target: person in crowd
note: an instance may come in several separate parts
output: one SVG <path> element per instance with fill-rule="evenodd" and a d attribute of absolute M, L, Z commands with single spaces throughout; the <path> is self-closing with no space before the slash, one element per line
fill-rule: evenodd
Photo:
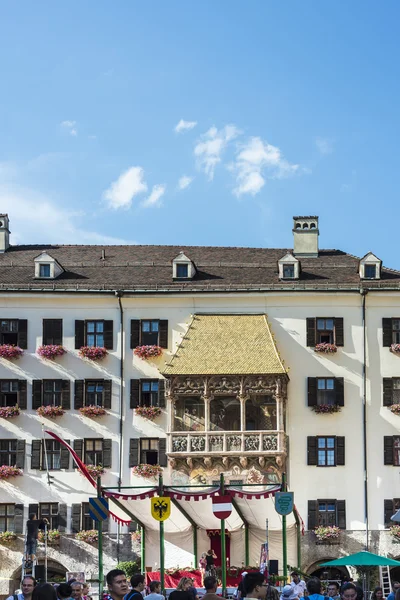
<path fill-rule="evenodd" d="M 83 600 L 92 600 L 92 599 L 89 593 L 90 587 L 90 586 L 87 582 L 83 583 L 83 587 L 82 596 Z"/>
<path fill-rule="evenodd" d="M 280 598 L 280 600 L 299 600 L 298 596 L 295 593 L 291 584 L 290 584 L 283 586 L 282 592 Z"/>
<path fill-rule="evenodd" d="M 204 583 L 205 593 L 203 597 L 202 596 L 202 600 L 220 600 L 220 597 L 216 594 L 217 590 L 218 584 L 216 577 L 210 576 L 204 578 Z"/>
<path fill-rule="evenodd" d="M 179 582 L 176 590 L 170 593 L 169 600 L 192 600 L 192 595 L 189 591 L 192 584 L 192 580 L 186 577 L 182 577 Z"/>
<path fill-rule="evenodd" d="M 36 581 L 33 576 L 26 575 L 23 579 L 21 585 L 21 592 L 10 596 L 5 600 L 31 600 L 34 589 L 36 585 Z"/>
<path fill-rule="evenodd" d="M 32 600 L 57 600 L 57 594 L 55 588 L 49 583 L 44 583 L 44 584 L 36 586 L 33 591 L 32 596 Z"/>
<path fill-rule="evenodd" d="M 268 585 L 265 580 L 265 575 L 260 572 L 252 572 L 245 575 L 243 582 L 244 586 L 245 598 L 249 598 L 261 600 L 265 600 L 267 592 Z"/>
<path fill-rule="evenodd" d="M 350 582 L 343 584 L 341 591 L 341 599 L 344 600 L 357 600 L 357 589 L 355 585 L 351 582 Z"/>
<path fill-rule="evenodd" d="M 247 574 L 247 571 L 243 571 L 241 574 L 241 579 L 239 583 L 236 591 L 235 598 L 236 600 L 240 600 L 245 597 L 244 584 L 244 579 Z"/>
<path fill-rule="evenodd" d="M 78 581 L 74 581 L 71 585 L 72 590 L 71 597 L 74 600 L 82 600 L 83 592 L 83 585 L 82 583 Z"/>
<path fill-rule="evenodd" d="M 396 593 L 399 588 L 400 590 L 400 582 L 396 581 L 393 581 L 392 586 L 392 592 L 388 595 L 387 600 L 395 600 Z"/>
<path fill-rule="evenodd" d="M 204 583 L 203 581 L 205 576 L 205 572 L 207 564 L 206 559 L 206 554 L 204 551 L 201 556 L 199 562 L 199 567 L 202 577 L 202 582 Z"/>
<path fill-rule="evenodd" d="M 326 598 L 328 599 L 329 598 L 333 600 L 339 600 L 340 596 L 340 587 L 338 582 L 332 581 L 333 582 L 329 582 L 327 589 L 327 594 Z"/>
<path fill-rule="evenodd" d="M 205 558 L 206 560 L 206 575 L 209 576 L 215 576 L 215 564 L 214 562 L 216 558 L 217 560 L 217 556 L 212 549 L 209 549 L 207 553 Z"/>
<path fill-rule="evenodd" d="M 364 600 L 364 592 L 362 588 L 362 587 L 356 585 L 357 599 L 358 600 Z"/>
<path fill-rule="evenodd" d="M 192 600 L 199 600 L 198 592 L 196 587 L 194 585 L 194 581 L 192 578 L 188 578 L 191 579 L 191 585 L 189 589 L 189 592 L 192 596 Z"/>
<path fill-rule="evenodd" d="M 119 569 L 113 569 L 107 573 L 106 577 L 106 581 L 108 589 L 108 593 L 104 597 L 105 600 L 123 600 L 124 596 L 129 592 L 129 588 L 125 572 Z"/>
<path fill-rule="evenodd" d="M 130 583 L 131 585 L 131 591 L 126 595 L 124 600 L 143 600 L 142 593 L 145 588 L 145 579 L 144 575 L 140 574 L 136 574 L 131 577 Z"/>
<path fill-rule="evenodd" d="M 322 588 L 320 579 L 316 577 L 313 577 L 308 580 L 307 584 L 308 598 L 310 600 L 325 600 L 325 598 L 321 593 L 321 588 Z"/>
<path fill-rule="evenodd" d="M 293 571 L 291 575 L 292 580 L 291 585 L 293 589 L 293 593 L 298 597 L 301 598 L 304 596 L 304 592 L 306 588 L 306 584 L 304 580 L 301 579 L 299 574 L 297 572 Z"/>
<path fill-rule="evenodd" d="M 161 593 L 161 582 L 159 581 L 151 581 L 150 584 L 150 593 L 145 597 L 149 600 L 165 600 L 163 595 Z"/>
<path fill-rule="evenodd" d="M 61 583 L 57 586 L 56 591 L 56 593 L 59 600 L 66 600 L 72 596 L 72 589 L 71 584 L 67 583 Z"/>
<path fill-rule="evenodd" d="M 395 600 L 400 600 L 400 589 L 397 589 L 395 596 Z"/>
<path fill-rule="evenodd" d="M 371 600 L 385 600 L 383 595 L 383 591 L 382 587 L 376 587 L 373 592 L 371 596 Z"/>
<path fill-rule="evenodd" d="M 267 590 L 266 596 L 266 600 L 279 600 L 279 593 L 276 587 L 272 585 L 269 584 Z"/>
<path fill-rule="evenodd" d="M 47 519 L 38 520 L 36 513 L 30 513 L 29 518 L 26 524 L 26 566 L 31 566 L 35 559 L 37 547 L 38 531 L 40 529 L 45 529 L 45 526 L 49 524 Z"/>

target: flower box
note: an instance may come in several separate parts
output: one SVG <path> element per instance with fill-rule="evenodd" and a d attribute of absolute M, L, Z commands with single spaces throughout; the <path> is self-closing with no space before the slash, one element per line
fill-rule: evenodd
<path fill-rule="evenodd" d="M 337 351 L 337 347 L 335 344 L 325 343 L 320 343 L 315 346 L 314 351 L 320 353 L 336 353 Z"/>
<path fill-rule="evenodd" d="M 9 545 L 17 539 L 17 535 L 13 532 L 9 531 L 5 531 L 5 532 L 0 533 L 0 544 L 5 545 Z"/>
<path fill-rule="evenodd" d="M 44 345 L 40 346 L 37 350 L 37 354 L 43 358 L 53 360 L 58 356 L 62 356 L 67 352 L 65 348 L 61 345 L 56 345 L 50 344 L 52 345 Z"/>
<path fill-rule="evenodd" d="M 92 477 L 96 478 L 104 474 L 105 472 L 105 468 L 101 465 L 96 465 L 98 466 L 92 465 L 85 465 L 87 470 Z M 81 470 L 79 470 L 79 474 L 83 474 Z"/>
<path fill-rule="evenodd" d="M 82 346 L 79 351 L 79 355 L 84 358 L 94 361 L 98 361 L 104 359 L 108 352 L 106 348 L 102 347 L 96 347 Z"/>
<path fill-rule="evenodd" d="M 142 531 L 138 530 L 131 533 L 131 538 L 132 542 L 141 543 L 141 532 Z"/>
<path fill-rule="evenodd" d="M 96 544 L 98 541 L 98 531 L 96 530 L 83 530 L 76 533 L 76 539 L 83 541 L 89 544 Z"/>
<path fill-rule="evenodd" d="M 394 353 L 395 354 L 400 354 L 400 344 L 394 343 L 390 346 L 390 352 Z"/>
<path fill-rule="evenodd" d="M 323 542 L 327 543 L 334 542 L 339 538 L 340 533 L 340 529 L 336 526 L 318 526 L 314 531 L 318 542 Z"/>
<path fill-rule="evenodd" d="M 400 525 L 392 525 L 389 530 L 391 535 L 396 541 L 400 541 Z"/>
<path fill-rule="evenodd" d="M 150 420 L 153 420 L 161 414 L 161 408 L 157 407 L 149 406 L 138 406 L 135 410 L 137 415 Z"/>
<path fill-rule="evenodd" d="M 336 404 L 332 405 L 328 404 L 321 404 L 319 405 L 315 405 L 311 407 L 314 412 L 318 414 L 331 414 L 336 413 L 341 411 L 341 407 L 340 406 Z"/>
<path fill-rule="evenodd" d="M 132 473 L 141 477 L 146 478 L 155 478 L 162 474 L 162 468 L 158 465 L 140 464 L 132 468 Z"/>
<path fill-rule="evenodd" d="M 163 352 L 161 347 L 156 345 L 146 345 L 144 346 L 137 346 L 134 350 L 134 355 L 146 360 L 151 358 L 155 358 L 161 356 Z"/>
<path fill-rule="evenodd" d="M 86 416 L 91 417 L 100 417 L 105 415 L 107 411 L 103 408 L 98 406 L 92 405 L 88 405 L 90 406 L 84 406 L 79 409 L 80 413 Z"/>
<path fill-rule="evenodd" d="M 43 417 L 52 418 L 54 418 L 59 417 L 64 415 L 65 411 L 62 407 L 63 406 L 40 406 L 37 410 L 37 414 Z"/>
<path fill-rule="evenodd" d="M 55 544 L 59 543 L 61 536 L 61 535 L 58 529 L 52 530 L 54 529 L 49 529 L 51 530 L 47 530 L 47 543 L 51 545 L 51 544 Z M 43 530 L 39 530 L 38 533 L 38 541 L 42 543 L 46 542 L 45 541 L 45 533 Z"/>
<path fill-rule="evenodd" d="M 3 465 L 4 466 L 0 466 L 0 480 L 3 480 L 18 476 L 22 476 L 24 472 L 20 469 L 16 467 L 7 466 Z"/>
<path fill-rule="evenodd" d="M 20 415 L 20 409 L 18 405 L 14 406 L 8 407 L 1 407 L 0 410 L 0 418 L 2 418 L 9 419 Z"/>
<path fill-rule="evenodd" d="M 400 404 L 394 404 L 390 406 L 390 409 L 393 414 L 398 415 L 400 416 Z"/>
<path fill-rule="evenodd" d="M 18 359 L 21 355 L 22 357 L 24 350 L 19 347 L 14 345 L 4 344 L 0 346 L 0 357 L 7 359 Z"/>

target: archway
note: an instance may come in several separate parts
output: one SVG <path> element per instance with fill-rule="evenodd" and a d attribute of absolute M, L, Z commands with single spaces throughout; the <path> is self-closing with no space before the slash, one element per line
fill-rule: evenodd
<path fill-rule="evenodd" d="M 349 578 L 351 575 L 346 567 L 320 567 L 321 563 L 333 560 L 330 556 L 329 558 L 319 560 L 318 562 L 312 564 L 307 570 L 307 574 L 311 576 L 317 577 L 323 581 L 342 581 L 346 578 Z"/>
<path fill-rule="evenodd" d="M 47 565 L 47 581 L 53 583 L 65 581 L 65 576 L 67 572 L 67 568 L 63 565 L 57 561 L 48 558 Z M 9 594 L 13 595 L 16 589 L 20 588 L 20 585 L 22 573 L 22 565 L 14 571 L 10 580 Z M 39 576 L 41 575 L 40 571 L 44 572 L 44 559 L 39 559 L 38 562 L 39 572 L 36 579 L 43 581 L 45 579 Z"/>

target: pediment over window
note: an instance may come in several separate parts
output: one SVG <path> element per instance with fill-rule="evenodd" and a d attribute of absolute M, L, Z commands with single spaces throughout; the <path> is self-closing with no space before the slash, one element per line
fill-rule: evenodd
<path fill-rule="evenodd" d="M 182 250 L 176 258 L 172 261 L 173 271 L 173 279 L 192 279 L 196 273 L 196 269 L 194 264 L 189 257 L 188 258 Z"/>
<path fill-rule="evenodd" d="M 35 278 L 40 279 L 54 279 L 58 277 L 64 270 L 57 260 L 55 259 L 44 250 L 39 256 L 34 259 L 35 271 Z"/>
<path fill-rule="evenodd" d="M 375 280 L 381 278 L 381 273 L 382 261 L 375 255 L 371 252 L 369 252 L 360 260 L 359 267 L 359 274 L 361 279 L 371 279 Z"/>
<path fill-rule="evenodd" d="M 294 280 L 299 279 L 300 275 L 300 262 L 290 251 L 286 255 L 281 258 L 278 262 L 279 278 L 283 280 Z"/>

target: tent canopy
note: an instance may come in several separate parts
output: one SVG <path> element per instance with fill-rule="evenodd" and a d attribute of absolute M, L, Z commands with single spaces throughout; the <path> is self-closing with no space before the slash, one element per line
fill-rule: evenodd
<path fill-rule="evenodd" d="M 324 567 L 326 566 L 330 567 L 331 566 L 400 566 L 400 562 L 389 558 L 365 551 L 347 556 L 320 564 Z"/>

